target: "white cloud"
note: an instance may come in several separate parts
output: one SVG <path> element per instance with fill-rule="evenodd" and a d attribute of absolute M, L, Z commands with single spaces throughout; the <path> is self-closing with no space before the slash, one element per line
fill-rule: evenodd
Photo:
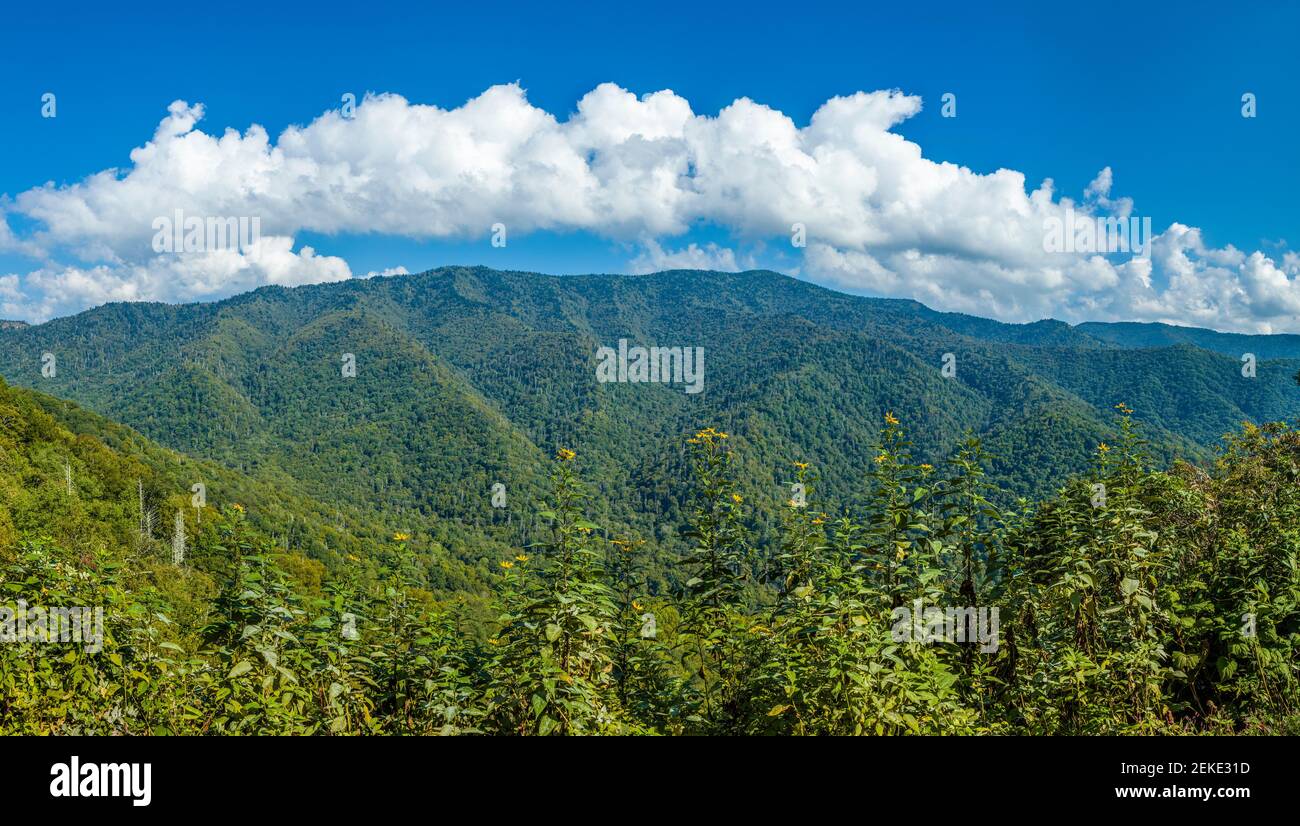
<path fill-rule="evenodd" d="M 207 253 L 158 256 L 139 264 L 80 266 L 47 266 L 22 276 L 24 298 L 17 298 L 8 290 L 0 290 L 6 314 L 41 320 L 109 302 L 151 300 L 186 301 L 250 290 L 266 284 L 292 286 L 351 278 L 347 263 L 340 258 L 316 255 L 314 249 L 304 245 L 297 254 L 291 251 L 292 238 L 265 236 L 245 254 L 233 249 Z"/>
<path fill-rule="evenodd" d="M 1107 166 L 1101 170 L 1085 189 L 1085 201 L 1089 201 L 1094 203 L 1108 214 L 1120 217 L 1127 217 L 1132 214 L 1133 203 L 1130 198 L 1111 199 L 1110 195 L 1113 185 L 1113 173 L 1111 167 Z"/>
<path fill-rule="evenodd" d="M 648 239 L 645 243 L 645 250 L 634 258 L 629 265 L 631 272 L 641 274 L 667 270 L 682 269 L 709 270 L 731 272 L 739 272 L 734 250 L 721 247 L 715 243 L 708 243 L 703 246 L 693 243 L 684 248 L 674 251 L 665 251 L 654 239 Z"/>
<path fill-rule="evenodd" d="M 408 270 L 403 266 L 395 266 L 397 267 L 386 268 L 381 271 L 368 271 L 362 278 L 387 277 L 406 275 L 410 274 Z"/>
<path fill-rule="evenodd" d="M 38 229 L 17 234 L 0 222 L 0 249 L 20 250 L 43 264 L 21 278 L 19 297 L 2 294 L 5 302 L 38 319 L 108 300 L 187 300 L 225 295 L 263 283 L 294 284 L 351 277 L 344 260 L 293 247 L 299 233 L 375 233 L 417 238 L 486 239 L 493 223 L 504 222 L 513 238 L 538 230 L 587 232 L 643 247 L 629 267 L 636 271 L 673 267 L 739 268 L 735 249 L 687 241 L 669 251 L 663 241 L 702 226 L 722 228 L 740 244 L 787 244 L 793 222 L 807 226 L 808 248 L 790 250 L 804 276 L 845 288 L 916 298 L 934 306 L 1015 320 L 1044 318 L 1162 320 L 1248 330 L 1300 329 L 1296 258 L 1204 246 L 1199 230 L 1165 219 L 1150 261 L 1044 251 L 1044 221 L 1071 209 L 1083 215 L 1135 215 L 1133 200 L 1112 195 L 1116 177 L 1109 166 L 1099 172 L 1078 201 L 1057 196 L 1050 179 L 1029 190 L 1023 174 L 1006 168 L 987 174 L 924 157 L 921 147 L 890 130 L 921 110 L 921 99 L 894 90 L 831 98 L 801 127 L 782 112 L 742 97 L 713 116 L 695 114 L 688 101 L 668 90 L 638 97 L 610 83 L 590 91 L 564 122 L 529 103 L 522 87 L 498 85 L 453 110 L 418 104 L 390 94 L 367 96 L 350 120 L 333 110 L 272 140 L 261 126 L 210 134 L 199 129 L 204 107 L 176 101 L 147 143 L 131 152 L 128 169 L 101 171 L 67 187 L 48 185 L 19 193 L 0 208 Z M 180 209 L 191 215 L 258 217 L 265 234 L 258 262 L 240 251 L 156 255 L 150 245 L 153 219 Z"/>

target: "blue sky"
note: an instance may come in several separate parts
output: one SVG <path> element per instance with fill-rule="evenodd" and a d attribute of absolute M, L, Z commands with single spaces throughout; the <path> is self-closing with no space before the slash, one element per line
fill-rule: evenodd
<path fill-rule="evenodd" d="M 895 227 L 881 249 L 838 231 L 834 263 L 813 264 L 781 245 L 769 222 L 714 217 L 725 209 L 692 214 L 685 232 L 609 231 L 580 224 L 513 233 L 505 249 L 492 249 L 484 233 L 399 233 L 354 222 L 338 231 L 308 224 L 292 227 L 293 247 L 343 259 L 354 276 L 398 266 L 416 271 L 448 263 L 473 263 L 550 272 L 625 271 L 651 242 L 668 251 L 709 244 L 733 251 L 736 264 L 785 267 L 815 281 L 861 293 L 910 295 L 943 307 L 1020 321 L 1043 315 L 1154 320 L 1263 331 L 1300 330 L 1288 254 L 1300 241 L 1291 202 L 1300 185 L 1300 53 L 1294 42 L 1300 19 L 1297 9 L 1199 4 L 1147 9 L 1121 8 L 1104 17 L 1073 4 L 934 4 L 884 9 L 811 2 L 762 9 L 751 4 L 657 3 L 626 12 L 609 4 L 408 6 L 371 1 L 363 5 L 229 5 L 192 11 L 184 4 L 136 4 L 128 11 L 44 3 L 8 9 L 0 61 L 4 151 L 0 175 L 12 235 L 31 241 L 41 229 L 40 211 L 21 208 L 20 194 L 49 182 L 66 187 L 106 169 L 130 170 L 130 151 L 148 142 L 175 99 L 205 107 L 196 128 L 211 135 L 260 123 L 274 143 L 290 125 L 304 126 L 340 104 L 340 94 L 392 93 L 414 103 L 453 110 L 498 84 L 519 83 L 529 104 L 564 122 L 599 84 L 612 83 L 638 97 L 669 88 L 698 116 L 712 117 L 742 97 L 787 116 L 801 129 L 830 98 L 890 89 L 921 98 L 921 109 L 889 127 L 917 146 L 927 161 L 956 163 L 980 177 L 1004 168 L 1023 173 L 1026 194 L 1051 178 L 1055 197 L 1084 198 L 1084 189 L 1107 167 L 1114 184 L 1102 198 L 1131 198 L 1133 215 L 1149 216 L 1158 234 L 1174 223 L 1199 230 L 1197 265 L 1219 280 L 1212 289 L 1159 292 L 1180 269 L 1158 263 L 1151 275 L 1157 295 L 1119 300 L 1081 287 L 1053 299 L 1053 277 L 1019 295 L 1010 287 L 991 287 L 985 312 L 978 283 L 984 256 L 967 251 L 941 266 L 971 267 L 949 295 L 939 275 L 919 286 L 889 258 L 912 242 L 923 256 L 944 245 L 933 237 L 904 242 Z M 37 292 L 63 289 L 55 268 L 120 265 L 121 249 L 96 262 L 88 239 L 71 230 L 58 244 L 0 247 L 0 275 L 9 274 L 10 311 L 58 315 L 96 302 L 95 291 L 37 303 Z M 212 297 L 256 283 L 234 281 L 207 294 L 141 291 L 142 298 Z M 41 95 L 57 94 L 57 118 L 40 118 Z M 957 94 L 957 118 L 941 118 L 939 97 Z M 1258 117 L 1241 118 L 1242 93 L 1257 95 Z M 1243 258 L 1256 251 L 1274 266 L 1262 276 Z M 1002 269 L 1040 266 L 990 254 Z M 879 264 L 890 276 L 855 274 Z"/>

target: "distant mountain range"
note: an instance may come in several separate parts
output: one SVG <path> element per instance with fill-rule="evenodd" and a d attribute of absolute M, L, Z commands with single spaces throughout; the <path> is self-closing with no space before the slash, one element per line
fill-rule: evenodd
<path fill-rule="evenodd" d="M 117 303 L 34 326 L 0 326 L 0 372 L 7 381 L 78 403 L 165 446 L 230 470 L 293 498 L 331 508 L 360 535 L 402 528 L 451 548 L 442 584 L 456 588 L 485 571 L 499 543 L 525 540 L 532 526 L 521 508 L 493 508 L 490 491 L 501 483 L 511 503 L 528 504 L 541 495 L 545 461 L 560 447 L 578 450 L 583 473 L 596 484 L 612 528 L 652 534 L 669 549 L 682 522 L 683 438 L 704 425 L 728 430 L 743 449 L 745 481 L 759 498 L 784 499 L 793 460 L 813 462 L 830 501 L 846 501 L 860 489 L 886 411 L 900 417 L 921 456 L 942 459 L 968 430 L 982 437 L 995 458 L 991 473 L 1018 495 L 1039 495 L 1086 466 L 1113 431 L 1114 405 L 1130 405 L 1160 461 L 1207 459 L 1219 437 L 1244 422 L 1290 418 L 1300 406 L 1300 335 L 1250 336 L 1155 324 L 1011 324 L 932 310 L 917 302 L 849 296 L 771 272 L 672 271 L 642 276 L 554 276 L 451 266 L 423 273 L 292 288 L 266 287 L 221 302 L 198 304 Z M 597 350 L 626 346 L 704 347 L 703 392 L 687 394 L 680 384 L 597 381 Z M 327 561 L 343 553 L 344 542 L 318 529 L 304 545 Z M 1256 358 L 1253 378 L 1242 374 L 1246 352 Z"/>

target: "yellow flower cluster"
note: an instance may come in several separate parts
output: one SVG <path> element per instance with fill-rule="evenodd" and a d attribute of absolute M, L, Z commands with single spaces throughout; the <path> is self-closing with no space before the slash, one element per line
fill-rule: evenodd
<path fill-rule="evenodd" d="M 720 432 L 713 428 L 709 427 L 701 430 L 696 433 L 694 437 L 687 440 L 687 444 L 693 444 L 712 445 L 716 443 L 729 438 L 728 434 L 724 432 Z"/>
<path fill-rule="evenodd" d="M 557 451 L 557 458 L 561 461 L 570 461 L 575 458 L 576 454 L 575 451 L 566 448 L 562 448 Z"/>

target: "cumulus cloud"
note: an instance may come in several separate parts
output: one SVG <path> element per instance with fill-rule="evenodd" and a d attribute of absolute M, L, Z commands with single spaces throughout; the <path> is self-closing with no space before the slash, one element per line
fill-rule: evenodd
<path fill-rule="evenodd" d="M 368 271 L 362 278 L 387 277 L 406 275 L 410 274 L 406 267 L 400 265 L 395 267 L 386 268 L 381 271 Z"/>
<path fill-rule="evenodd" d="M 674 251 L 666 250 L 654 239 L 645 239 L 644 244 L 645 249 L 630 262 L 629 268 L 633 273 L 642 274 L 675 269 L 688 269 L 738 272 L 740 268 L 737 263 L 735 251 L 710 242 L 702 246 L 696 243 L 690 243 L 686 247 Z"/>
<path fill-rule="evenodd" d="M 22 290 L 0 288 L 1 307 L 6 317 L 25 317 L 41 320 L 109 302 L 153 300 L 186 301 L 236 293 L 268 284 L 288 286 L 343 280 L 352 277 L 347 263 L 338 257 L 318 256 L 313 248 L 305 245 L 296 253 L 291 250 L 292 238 L 264 236 L 247 251 L 232 249 L 200 253 L 152 257 L 141 263 L 100 264 L 93 266 L 48 265 L 22 276 Z"/>
<path fill-rule="evenodd" d="M 261 126 L 210 134 L 200 129 L 204 107 L 175 101 L 149 141 L 131 152 L 129 168 L 100 171 L 66 187 L 49 185 L 19 193 L 0 207 L 34 229 L 18 233 L 0 221 L 0 248 L 35 257 L 42 266 L 0 289 L 3 306 L 37 319 L 110 300 L 188 300 L 229 294 L 262 283 L 294 284 L 351 277 L 346 261 L 294 246 L 298 234 L 370 233 L 424 239 L 486 239 L 494 223 L 505 223 L 513 239 L 536 231 L 585 232 L 641 248 L 628 265 L 633 272 L 671 268 L 739 269 L 736 249 L 686 237 L 701 226 L 724 230 L 741 246 L 785 250 L 782 266 L 832 286 L 921 300 L 933 306 L 1014 320 L 1042 318 L 1157 320 L 1250 330 L 1300 329 L 1296 258 L 1205 246 L 1199 230 L 1165 217 L 1149 258 L 1046 251 L 1045 222 L 1070 214 L 1127 218 L 1137 213 L 1131 199 L 1112 195 L 1116 176 L 1107 166 L 1077 200 L 1057 195 L 1050 179 L 1030 188 L 1023 174 L 1007 168 L 984 174 L 931 158 L 893 129 L 922 110 L 921 98 L 895 90 L 858 93 L 825 101 L 804 127 L 769 106 L 742 97 L 713 115 L 695 114 L 688 101 L 668 90 L 637 96 L 610 83 L 597 86 L 564 121 L 530 103 L 521 86 L 498 85 L 452 110 L 415 103 L 393 94 L 368 95 L 350 118 L 335 110 L 271 138 Z M 152 221 L 177 210 L 196 216 L 257 216 L 265 233 L 258 256 L 244 249 L 157 254 Z M 789 245 L 796 223 L 806 229 L 807 246 Z"/>

